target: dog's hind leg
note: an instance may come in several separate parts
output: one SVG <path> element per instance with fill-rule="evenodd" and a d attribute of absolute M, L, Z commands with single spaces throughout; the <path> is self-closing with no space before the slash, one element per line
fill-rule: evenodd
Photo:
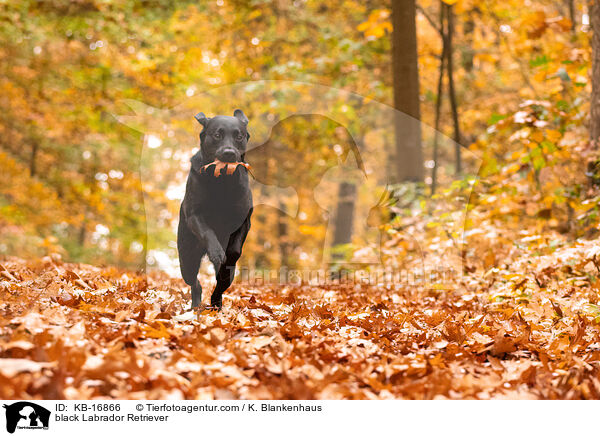
<path fill-rule="evenodd" d="M 217 277 L 217 284 L 211 296 L 211 305 L 219 309 L 222 307 L 222 295 L 229 287 L 234 280 L 236 264 L 241 255 L 243 245 L 250 228 L 250 217 L 252 213 L 252 208 L 246 219 L 239 229 L 234 232 L 230 237 L 228 243 L 225 253 L 226 254 L 225 261 L 218 271 Z"/>
<path fill-rule="evenodd" d="M 191 286 L 191 298 L 192 296 L 191 306 L 192 308 L 199 307 L 201 303 L 202 297 L 202 287 L 199 282 L 200 281 L 196 280 L 196 283 Z"/>
<path fill-rule="evenodd" d="M 219 310 L 222 306 L 222 296 L 225 290 L 227 290 L 233 281 L 235 274 L 236 263 L 239 258 L 239 255 L 227 255 L 225 262 L 222 265 L 217 275 L 217 283 L 211 297 L 211 305 Z"/>
<path fill-rule="evenodd" d="M 200 306 L 202 295 L 202 288 L 197 277 L 202 257 L 205 253 L 195 237 L 183 222 L 180 220 L 178 231 L 178 237 L 177 242 L 180 266 L 181 273 L 185 283 L 191 286 L 192 308 Z"/>

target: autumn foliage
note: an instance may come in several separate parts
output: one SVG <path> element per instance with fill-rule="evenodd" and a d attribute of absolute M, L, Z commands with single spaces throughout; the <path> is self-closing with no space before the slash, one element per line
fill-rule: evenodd
<path fill-rule="evenodd" d="M 597 362 L 600 358 L 597 285 L 584 278 L 588 270 L 600 267 L 599 250 L 588 243 L 544 257 L 525 274 L 498 270 L 459 290 L 425 290 L 415 287 L 382 288 L 360 285 L 250 287 L 239 283 L 225 297 L 224 311 L 185 312 L 190 303 L 189 291 L 183 282 L 159 274 L 141 275 L 124 270 L 63 263 L 56 256 L 29 263 L 13 258 L 1 263 L 0 302 L 1 325 L 0 396 L 4 398 L 84 399 L 89 398 L 212 399 L 353 399 L 526 398 L 567 399 L 600 398 Z"/>

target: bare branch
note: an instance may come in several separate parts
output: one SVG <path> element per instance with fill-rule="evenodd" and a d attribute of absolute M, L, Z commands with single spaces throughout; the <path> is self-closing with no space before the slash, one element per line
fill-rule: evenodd
<path fill-rule="evenodd" d="M 417 11 L 421 13 L 426 19 L 433 28 L 437 31 L 439 35 L 443 37 L 443 33 L 441 28 L 440 28 L 420 5 L 416 6 Z"/>

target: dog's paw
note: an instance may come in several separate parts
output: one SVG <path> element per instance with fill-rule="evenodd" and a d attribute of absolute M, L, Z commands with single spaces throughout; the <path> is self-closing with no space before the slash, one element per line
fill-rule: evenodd
<path fill-rule="evenodd" d="M 210 261 L 213 265 L 217 274 L 220 269 L 221 265 L 225 262 L 225 252 L 220 245 L 216 245 L 208 249 L 208 256 Z"/>
<path fill-rule="evenodd" d="M 215 296 L 214 293 L 212 297 L 211 295 L 211 307 L 215 309 L 216 310 L 220 311 L 222 308 L 223 303 L 222 302 L 222 296 Z"/>

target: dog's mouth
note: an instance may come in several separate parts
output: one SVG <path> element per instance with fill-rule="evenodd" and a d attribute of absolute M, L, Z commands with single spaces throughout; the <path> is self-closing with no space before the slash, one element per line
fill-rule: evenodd
<path fill-rule="evenodd" d="M 218 151 L 216 158 L 220 161 L 223 162 L 234 163 L 239 161 L 239 156 L 238 152 L 234 149 L 230 147 L 225 148 Z"/>
<path fill-rule="evenodd" d="M 250 171 L 250 165 L 247 163 L 238 161 L 232 162 L 224 162 L 218 159 L 212 162 L 201 167 L 200 174 L 204 173 L 211 174 L 216 178 L 223 174 L 228 175 L 232 175 L 240 165 L 248 171 Z"/>

